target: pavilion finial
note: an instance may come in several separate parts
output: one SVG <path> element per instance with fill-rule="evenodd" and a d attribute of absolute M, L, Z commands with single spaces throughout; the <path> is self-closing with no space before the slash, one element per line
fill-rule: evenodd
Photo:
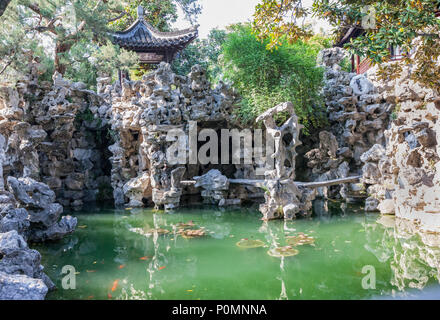
<path fill-rule="evenodd" d="M 144 9 L 140 4 L 137 9 L 137 11 L 138 19 L 141 20 L 144 18 Z"/>

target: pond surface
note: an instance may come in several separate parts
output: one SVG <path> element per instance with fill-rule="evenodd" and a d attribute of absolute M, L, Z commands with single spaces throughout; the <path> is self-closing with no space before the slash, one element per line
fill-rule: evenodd
<path fill-rule="evenodd" d="M 385 223 L 377 223 L 379 215 L 365 214 L 362 208 L 331 203 L 330 210 L 322 203 L 316 203 L 313 217 L 289 222 L 279 221 L 262 222 L 257 209 L 234 209 L 202 208 L 182 209 L 173 214 L 157 212 L 149 209 L 122 210 L 93 208 L 74 214 L 79 218 L 77 231 L 59 242 L 34 246 L 41 254 L 45 270 L 59 289 L 47 295 L 48 299 L 363 299 L 390 297 L 410 297 L 421 289 L 438 284 L 440 249 L 423 244 L 419 236 L 409 236 L 393 227 L 393 218 L 385 219 Z M 268 255 L 269 249 L 288 245 L 288 236 L 295 236 L 301 233 L 313 237 L 314 243 L 295 246 L 299 253 L 294 256 L 279 258 Z M 73 266 L 76 271 L 76 290 L 66 290 L 62 289 L 62 268 L 65 264 Z M 190 229 L 204 228 L 205 236 L 190 238 L 180 236 L 177 224 L 194 222 Z M 236 245 L 241 239 L 261 240 L 265 246 L 253 248 L 243 248 Z M 365 282 L 371 285 L 372 267 L 375 271 L 375 289 L 362 289 L 363 277 L 370 276 Z"/>

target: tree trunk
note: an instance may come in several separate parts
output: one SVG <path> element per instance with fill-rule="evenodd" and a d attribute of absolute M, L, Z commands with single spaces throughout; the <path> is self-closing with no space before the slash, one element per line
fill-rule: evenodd
<path fill-rule="evenodd" d="M 0 0 L 0 16 L 2 16 L 10 2 L 12 1 L 10 0 Z"/>
<path fill-rule="evenodd" d="M 61 55 L 67 52 L 71 49 L 72 45 L 71 43 L 62 42 L 58 42 L 56 43 L 55 52 L 55 71 L 59 72 L 62 75 L 64 75 L 66 71 L 67 66 L 66 65 L 62 63 L 61 59 L 62 59 Z"/>

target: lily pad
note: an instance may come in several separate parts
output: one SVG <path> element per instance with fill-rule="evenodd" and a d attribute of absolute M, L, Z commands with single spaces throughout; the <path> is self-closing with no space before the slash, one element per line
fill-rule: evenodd
<path fill-rule="evenodd" d="M 279 258 L 283 257 L 294 256 L 298 254 L 299 252 L 300 251 L 296 249 L 291 247 L 292 246 L 285 246 L 283 247 L 278 247 L 271 249 L 268 251 L 267 252 L 270 256 Z"/>
<path fill-rule="evenodd" d="M 255 240 L 243 239 L 236 243 L 236 244 L 238 247 L 247 249 L 250 248 L 254 248 L 261 247 L 265 245 L 261 240 Z"/>
<path fill-rule="evenodd" d="M 314 244 L 315 240 L 316 239 L 303 233 L 298 233 L 298 235 L 294 236 L 290 236 L 286 237 L 286 240 L 288 244 L 292 246 L 296 246 L 310 244 L 310 245 Z"/>

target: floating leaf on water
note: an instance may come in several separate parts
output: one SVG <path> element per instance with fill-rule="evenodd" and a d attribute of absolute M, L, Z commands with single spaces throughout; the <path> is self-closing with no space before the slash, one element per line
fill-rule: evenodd
<path fill-rule="evenodd" d="M 310 244 L 308 245 L 314 244 L 315 240 L 316 239 L 303 233 L 298 233 L 298 235 L 296 236 L 290 236 L 286 237 L 286 240 L 289 245 L 294 246 L 303 245 Z"/>
<path fill-rule="evenodd" d="M 186 223 L 181 222 L 176 225 L 176 227 L 181 228 L 190 228 L 195 227 L 195 225 L 193 221 L 192 220 Z"/>
<path fill-rule="evenodd" d="M 255 240 L 243 239 L 238 242 L 235 244 L 239 247 L 244 248 L 253 248 L 262 247 L 266 244 L 260 240 Z"/>
<path fill-rule="evenodd" d="M 298 254 L 299 252 L 299 250 L 295 249 L 290 246 L 286 246 L 284 247 L 279 247 L 268 250 L 267 252 L 270 256 L 279 258 L 283 257 L 294 256 Z"/>
<path fill-rule="evenodd" d="M 146 236 L 150 236 L 156 233 L 160 235 L 164 234 L 168 234 L 170 231 L 166 229 L 159 228 L 153 229 L 147 229 L 147 230 L 140 228 L 130 228 L 129 230 L 132 232 L 142 235 Z"/>
<path fill-rule="evenodd" d="M 188 239 L 197 237 L 201 237 L 206 235 L 204 228 L 199 228 L 201 229 L 179 229 L 178 232 L 182 237 Z"/>

